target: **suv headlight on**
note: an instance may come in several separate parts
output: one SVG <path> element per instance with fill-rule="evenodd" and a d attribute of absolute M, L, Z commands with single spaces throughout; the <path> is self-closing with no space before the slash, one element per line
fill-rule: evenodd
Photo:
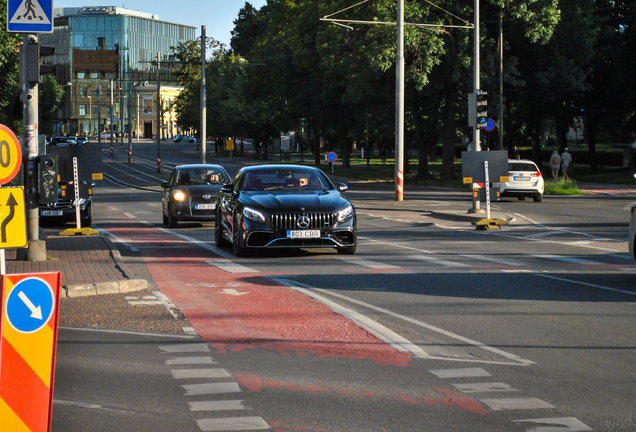
<path fill-rule="evenodd" d="M 261 213 L 255 210 L 245 207 L 243 211 L 243 216 L 249 220 L 260 223 L 264 223 L 267 221 L 266 220 L 265 216 Z"/>
<path fill-rule="evenodd" d="M 354 213 L 353 207 L 349 204 L 348 206 L 341 210 L 337 212 L 337 218 L 338 222 L 345 222 L 349 220 L 353 217 Z"/>
<path fill-rule="evenodd" d="M 173 192 L 173 198 L 177 201 L 181 201 L 179 202 L 185 201 L 187 197 L 185 192 L 180 190 L 177 190 Z"/>

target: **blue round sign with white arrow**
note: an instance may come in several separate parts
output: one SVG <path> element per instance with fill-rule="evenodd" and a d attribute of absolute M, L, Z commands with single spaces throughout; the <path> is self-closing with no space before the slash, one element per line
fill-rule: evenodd
<path fill-rule="evenodd" d="M 44 280 L 37 278 L 28 278 L 22 280 L 14 286 L 7 299 L 5 311 L 9 324 L 17 331 L 23 333 L 35 333 L 47 324 L 53 313 L 55 296 L 52 289 Z"/>

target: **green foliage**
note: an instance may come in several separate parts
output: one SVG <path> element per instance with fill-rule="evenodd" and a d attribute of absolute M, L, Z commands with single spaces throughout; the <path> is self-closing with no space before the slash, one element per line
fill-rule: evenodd
<path fill-rule="evenodd" d="M 0 0 L 0 22 L 3 23 L 0 32 L 0 123 L 6 125 L 15 132 L 19 134 L 22 130 L 22 106 L 19 99 L 19 52 L 18 50 L 21 39 L 20 34 L 8 33 L 4 24 L 7 22 L 7 0 Z"/>
<path fill-rule="evenodd" d="M 39 119 L 38 129 L 40 134 L 45 134 L 52 135 L 54 131 L 54 122 L 57 113 L 62 107 L 64 95 L 64 90 L 62 86 L 58 84 L 53 75 L 46 75 L 42 77 L 42 82 L 38 85 L 39 95 L 38 99 Z"/>
<path fill-rule="evenodd" d="M 588 192 L 582 191 L 578 188 L 576 180 L 570 179 L 564 179 L 562 178 L 558 180 L 547 180 L 545 183 L 545 188 L 544 193 L 548 195 L 583 195 L 588 194 Z"/>

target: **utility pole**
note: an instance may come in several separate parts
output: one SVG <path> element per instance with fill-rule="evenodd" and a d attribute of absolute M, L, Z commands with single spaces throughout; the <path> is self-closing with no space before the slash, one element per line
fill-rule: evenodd
<path fill-rule="evenodd" d="M 128 114 L 127 118 L 128 140 L 128 162 L 131 163 L 132 161 L 132 122 L 131 124 L 132 118 L 132 72 L 129 67 L 128 74 Z"/>
<path fill-rule="evenodd" d="M 157 124 L 156 138 L 157 154 L 157 173 L 161 173 L 161 159 L 160 152 L 161 130 L 161 108 L 160 73 L 160 52 L 157 52 L 157 116 L 156 120 Z"/>
<path fill-rule="evenodd" d="M 114 118 L 114 110 L 113 106 L 114 102 L 114 95 L 113 90 L 114 92 L 114 83 L 112 79 L 110 81 L 110 152 L 111 156 L 114 156 L 114 135 L 113 131 L 114 127 L 113 128 Z"/>
<path fill-rule="evenodd" d="M 396 115 L 395 138 L 395 201 L 403 201 L 403 171 L 404 135 L 404 0 L 398 0 L 397 38 L 396 78 Z"/>
<path fill-rule="evenodd" d="M 24 144 L 26 151 L 24 164 L 26 168 L 25 172 L 27 209 L 27 241 L 28 245 L 27 256 L 27 261 L 46 261 L 46 242 L 39 239 L 39 205 L 37 180 L 38 138 L 38 110 L 39 50 L 37 34 L 23 34 L 22 55 L 21 61 L 23 66 L 21 70 L 23 90 L 23 114 Z M 29 64 L 27 59 L 35 57 L 36 65 Z M 35 54 L 29 50 L 36 50 Z"/>
<path fill-rule="evenodd" d="M 504 42 L 503 35 L 503 9 L 500 7 L 499 28 L 500 39 L 499 42 L 499 117 L 498 121 L 499 135 L 499 150 L 503 150 L 503 135 L 504 115 L 503 92 L 503 53 L 504 49 L 503 46 Z"/>
<path fill-rule="evenodd" d="M 206 27 L 204 24 L 201 28 L 201 54 L 202 60 L 201 71 L 202 75 L 201 82 L 201 121 L 200 132 L 201 160 L 202 165 L 206 163 L 206 112 Z"/>

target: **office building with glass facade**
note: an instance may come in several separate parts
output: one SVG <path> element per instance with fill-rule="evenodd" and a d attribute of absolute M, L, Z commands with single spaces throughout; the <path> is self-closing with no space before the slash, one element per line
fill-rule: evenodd
<path fill-rule="evenodd" d="M 47 134 L 92 135 L 105 130 L 127 132 L 130 123 L 133 135 L 151 137 L 161 129 L 164 136 L 169 137 L 177 133 L 172 108 L 176 96 L 180 90 L 172 72 L 178 65 L 171 56 L 171 48 L 196 37 L 194 27 L 159 20 L 157 15 L 112 6 L 100 7 L 56 8 L 54 12 L 54 32 L 50 34 L 39 34 L 40 44 L 56 48 L 54 55 L 43 60 L 55 65 L 55 77 L 65 90 L 65 104 L 56 127 L 57 131 L 42 131 Z M 157 125 L 157 72 L 160 77 L 161 125 Z M 153 85 L 156 93 L 148 92 Z"/>

